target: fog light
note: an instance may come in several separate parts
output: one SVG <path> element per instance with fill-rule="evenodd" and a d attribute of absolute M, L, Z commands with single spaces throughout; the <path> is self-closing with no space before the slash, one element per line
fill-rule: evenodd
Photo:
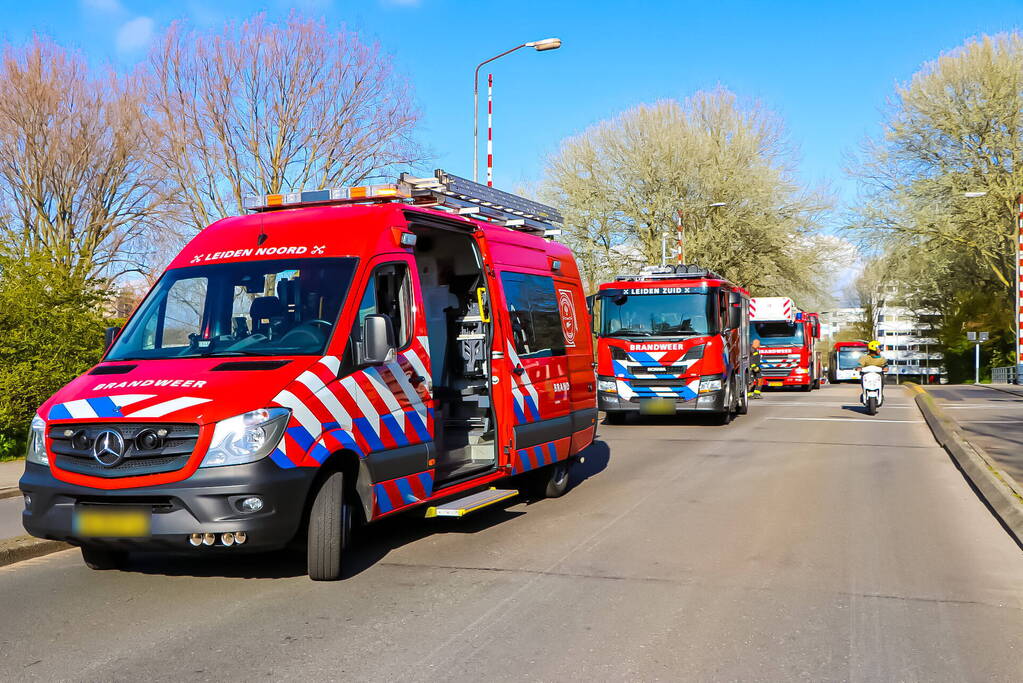
<path fill-rule="evenodd" d="M 23 494 L 25 508 L 27 509 L 31 509 L 32 501 L 32 497 L 31 495 L 26 493 L 27 494 Z"/>
<path fill-rule="evenodd" d="M 243 544 L 247 541 L 247 536 L 246 532 L 242 531 L 234 532 L 234 537 L 235 543 L 239 544 Z"/>
<path fill-rule="evenodd" d="M 229 546 L 233 545 L 235 541 L 235 535 L 231 532 L 226 532 L 221 535 L 221 541 L 224 546 Z"/>
<path fill-rule="evenodd" d="M 255 496 L 251 496 L 243 499 L 240 503 L 241 510 L 245 512 L 258 512 L 263 508 L 264 504 L 261 498 Z"/>
<path fill-rule="evenodd" d="M 203 544 L 208 546 L 212 546 L 215 542 L 216 538 L 215 534 L 211 533 L 205 533 L 202 540 Z"/>
<path fill-rule="evenodd" d="M 194 533 L 189 536 L 189 541 L 192 546 L 197 547 L 203 543 L 203 535 L 198 533 Z"/>

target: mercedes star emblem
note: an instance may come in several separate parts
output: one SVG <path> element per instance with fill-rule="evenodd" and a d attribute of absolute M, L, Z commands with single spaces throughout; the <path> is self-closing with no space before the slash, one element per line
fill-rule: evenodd
<path fill-rule="evenodd" d="M 120 463 L 124 457 L 125 446 L 122 436 L 116 431 L 107 429 L 101 432 L 97 436 L 93 444 L 93 456 L 100 464 L 106 467 L 113 467 Z"/>

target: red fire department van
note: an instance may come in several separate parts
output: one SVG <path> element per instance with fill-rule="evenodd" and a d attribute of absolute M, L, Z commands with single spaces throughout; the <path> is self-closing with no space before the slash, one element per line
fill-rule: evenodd
<path fill-rule="evenodd" d="M 753 297 L 750 302 L 750 339 L 760 339 L 761 373 L 767 387 L 785 387 L 796 386 L 807 392 L 820 387 L 822 368 L 820 354 L 815 345 L 820 336 L 819 314 L 800 311 L 789 297 Z"/>
<path fill-rule="evenodd" d="M 736 414 L 746 414 L 749 365 L 748 292 L 718 274 L 693 265 L 672 267 L 648 268 L 642 274 L 617 277 L 615 282 L 600 284 L 594 303 L 594 322 L 598 351 L 598 404 L 610 423 L 622 423 L 629 413 L 674 415 L 678 411 L 713 412 L 724 425 Z"/>
<path fill-rule="evenodd" d="M 595 436 L 595 383 L 585 301 L 575 261 L 567 248 L 547 238 L 562 218 L 552 208 L 438 171 L 435 177 L 414 178 L 404 173 L 396 184 L 263 196 L 246 202 L 256 214 L 224 219 L 206 228 L 178 255 L 110 345 L 102 362 L 48 399 L 32 422 L 28 462 L 20 486 L 25 495 L 24 527 L 33 535 L 79 544 L 86 562 L 96 568 L 119 566 L 128 551 L 235 552 L 283 547 L 294 539 L 307 540 L 309 576 L 336 580 L 352 525 L 419 507 L 429 516 L 457 516 L 516 495 L 515 488 L 493 488 L 513 475 L 540 495 L 557 496 L 567 490 L 569 465 Z"/>

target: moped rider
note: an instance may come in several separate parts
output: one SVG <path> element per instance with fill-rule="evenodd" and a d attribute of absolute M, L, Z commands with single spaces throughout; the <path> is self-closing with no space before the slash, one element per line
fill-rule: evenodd
<path fill-rule="evenodd" d="M 888 362 L 886 358 L 880 353 L 880 343 L 874 339 L 867 344 L 867 353 L 861 355 L 858 364 L 859 369 L 869 366 L 881 367 L 885 371 L 887 370 Z"/>

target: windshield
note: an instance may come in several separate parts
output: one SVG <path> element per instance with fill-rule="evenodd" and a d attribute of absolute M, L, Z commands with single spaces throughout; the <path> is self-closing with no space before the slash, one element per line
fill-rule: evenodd
<path fill-rule="evenodd" d="M 600 295 L 601 311 L 600 335 L 622 337 L 673 336 L 688 336 L 714 334 L 714 299 L 706 290 L 679 294 L 642 294 L 628 293 L 624 290 L 606 290 Z"/>
<path fill-rule="evenodd" d="M 791 323 L 783 321 L 772 321 L 770 322 L 755 322 L 750 326 L 751 340 L 760 338 L 762 346 L 803 346 L 803 323 Z"/>
<path fill-rule="evenodd" d="M 323 353 L 350 285 L 356 262 L 353 258 L 310 259 L 306 258 L 246 262 L 181 268 L 168 271 L 149 294 L 107 355 L 105 360 L 116 360 L 259 355 L 318 355 Z"/>
<path fill-rule="evenodd" d="M 862 354 L 866 352 L 866 348 L 847 348 L 839 351 L 837 357 L 838 369 L 845 370 L 857 369 L 859 363 L 859 359 Z"/>

